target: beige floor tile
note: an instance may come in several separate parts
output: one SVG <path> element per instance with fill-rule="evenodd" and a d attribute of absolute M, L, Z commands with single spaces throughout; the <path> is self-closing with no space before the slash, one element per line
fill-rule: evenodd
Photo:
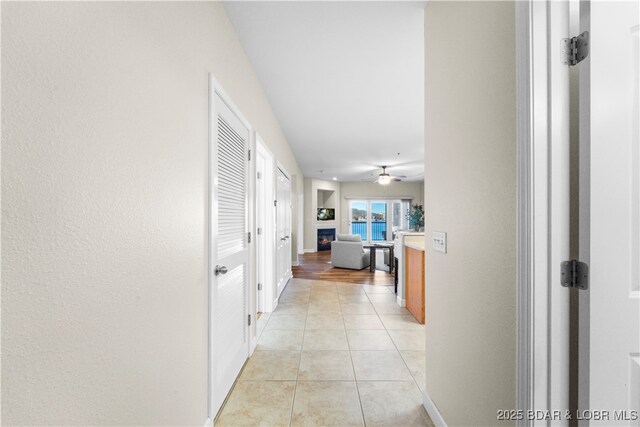
<path fill-rule="evenodd" d="M 421 393 L 412 381 L 358 381 L 358 385 L 366 426 L 434 426 L 422 404 Z"/>
<path fill-rule="evenodd" d="M 309 285 L 288 285 L 283 289 L 282 294 L 288 293 L 309 292 L 313 288 Z"/>
<path fill-rule="evenodd" d="M 339 302 L 339 298 L 337 293 L 313 293 L 310 295 L 309 302 L 312 303 L 320 303 Z"/>
<path fill-rule="evenodd" d="M 310 287 L 313 283 L 314 281 L 309 279 L 293 278 L 288 282 L 287 288 L 289 288 Z"/>
<path fill-rule="evenodd" d="M 240 381 L 235 386 L 215 423 L 216 426 L 285 426 L 289 425 L 296 385 L 295 381 Z"/>
<path fill-rule="evenodd" d="M 297 386 L 293 409 L 293 415 L 291 421 L 291 426 L 339 426 L 343 427 L 350 426 L 364 426 L 356 384 L 352 381 L 300 381 Z"/>
<path fill-rule="evenodd" d="M 305 325 L 306 315 L 302 314 L 291 315 L 287 314 L 275 314 L 274 312 L 271 316 L 266 326 L 265 330 L 276 329 L 304 329 Z"/>
<path fill-rule="evenodd" d="M 339 301 L 323 301 L 321 302 L 310 302 L 308 312 L 309 315 L 314 314 L 342 314 L 341 307 Z"/>
<path fill-rule="evenodd" d="M 337 302 L 339 302 L 339 298 L 337 293 L 312 293 L 310 295 L 309 302 L 312 303 Z"/>
<path fill-rule="evenodd" d="M 260 337 L 256 349 L 259 350 L 301 350 L 304 330 L 288 330 L 270 329 L 263 332 Z"/>
<path fill-rule="evenodd" d="M 271 313 L 262 313 L 256 322 L 256 326 L 257 334 L 259 335 L 263 331 L 267 324 L 270 317 Z"/>
<path fill-rule="evenodd" d="M 395 302 L 373 302 L 372 304 L 377 314 L 381 315 L 384 314 L 406 315 L 410 315 L 409 311 L 405 307 L 401 307 Z"/>
<path fill-rule="evenodd" d="M 310 294 L 309 292 L 293 292 L 285 293 L 283 292 L 279 298 L 279 303 L 301 303 L 306 304 L 309 302 Z"/>
<path fill-rule="evenodd" d="M 330 313 L 326 314 L 309 314 L 307 318 L 306 327 L 307 330 L 312 329 L 344 329 L 344 322 L 341 314 L 337 313 Z"/>
<path fill-rule="evenodd" d="M 378 302 L 397 303 L 397 298 L 395 294 L 381 293 L 383 294 L 375 294 L 371 293 L 366 295 L 368 296 L 368 297 L 371 302 Z"/>
<path fill-rule="evenodd" d="M 279 303 L 273 312 L 274 315 L 281 315 L 285 314 L 290 315 L 306 315 L 308 307 L 308 305 L 304 303 L 298 302 L 279 302 Z"/>
<path fill-rule="evenodd" d="M 421 325 L 411 314 L 407 315 L 400 315 L 387 314 L 383 315 L 379 315 L 382 322 L 387 329 L 415 330 L 424 330 L 424 325 Z"/>
<path fill-rule="evenodd" d="M 364 284 L 364 289 L 367 294 L 389 294 L 393 293 L 393 287 L 389 286 L 366 285 L 365 286 Z"/>
<path fill-rule="evenodd" d="M 425 334 L 424 330 L 387 330 L 398 350 L 402 350 L 425 351 Z"/>
<path fill-rule="evenodd" d="M 292 291 L 307 290 L 307 291 L 311 289 L 312 285 L 312 281 L 306 280 L 308 281 L 300 281 L 300 279 L 294 279 L 287 284 L 283 290 L 283 292 Z"/>
<path fill-rule="evenodd" d="M 335 288 L 336 287 L 336 283 L 332 281 L 315 280 L 311 280 L 311 287 L 314 288 L 331 287 Z"/>
<path fill-rule="evenodd" d="M 302 354 L 299 371 L 299 380 L 354 380 L 354 375 L 350 353 L 349 351 L 308 351 L 304 350 Z"/>
<path fill-rule="evenodd" d="M 359 302 L 353 303 L 345 302 L 341 303 L 341 307 L 343 314 L 376 314 L 376 313 L 371 303 L 367 302 Z"/>
<path fill-rule="evenodd" d="M 395 350 L 396 348 L 393 343 L 386 330 L 348 330 L 347 333 L 350 350 Z"/>
<path fill-rule="evenodd" d="M 363 285 L 344 284 L 346 285 L 338 286 L 337 289 L 338 293 L 341 294 L 363 294 L 365 293 Z"/>
<path fill-rule="evenodd" d="M 241 374 L 239 380 L 296 380 L 298 371 L 300 356 L 300 351 L 260 351 L 256 350 L 248 361 Z"/>
<path fill-rule="evenodd" d="M 364 292 L 360 293 L 349 293 L 339 294 L 339 298 L 341 303 L 369 303 L 370 301 L 366 294 Z"/>
<path fill-rule="evenodd" d="M 377 315 L 373 314 L 374 315 L 343 315 L 346 329 L 384 329 L 384 327 Z"/>
<path fill-rule="evenodd" d="M 401 356 L 405 361 L 419 388 L 424 391 L 426 387 L 426 360 L 424 351 L 401 351 Z"/>
<path fill-rule="evenodd" d="M 353 363 L 357 380 L 411 380 L 413 379 L 398 351 L 351 351 Z"/>
<path fill-rule="evenodd" d="M 347 337 L 344 328 L 334 330 L 320 329 L 307 329 L 304 334 L 303 350 L 349 350 L 349 346 L 347 342 Z"/>

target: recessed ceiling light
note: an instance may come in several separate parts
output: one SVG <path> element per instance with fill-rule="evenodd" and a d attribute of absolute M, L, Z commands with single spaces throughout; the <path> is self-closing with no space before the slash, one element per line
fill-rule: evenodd
<path fill-rule="evenodd" d="M 335 177 L 331 178 L 335 181 L 337 181 L 337 177 Z"/>

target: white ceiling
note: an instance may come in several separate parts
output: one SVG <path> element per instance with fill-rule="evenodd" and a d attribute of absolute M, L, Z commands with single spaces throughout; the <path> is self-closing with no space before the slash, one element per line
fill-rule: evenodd
<path fill-rule="evenodd" d="M 405 175 L 411 180 L 423 180 L 424 124 L 424 2 L 385 1 L 381 2 L 323 2 L 227 1 L 225 7 L 305 176 L 326 179 L 337 177 L 339 181 L 358 181 L 381 173 L 375 165 L 388 165 L 390 175 Z"/>

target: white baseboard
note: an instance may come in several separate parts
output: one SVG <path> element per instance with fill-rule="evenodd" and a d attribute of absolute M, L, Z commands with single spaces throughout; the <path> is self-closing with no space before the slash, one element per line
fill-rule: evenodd
<path fill-rule="evenodd" d="M 426 391 L 422 393 L 423 405 L 433 423 L 437 427 L 447 427 L 447 425 L 434 403 L 431 399 Z"/>
<path fill-rule="evenodd" d="M 299 262 L 297 261 L 292 261 L 292 266 L 299 266 Z"/>
<path fill-rule="evenodd" d="M 304 249 L 304 253 L 315 253 L 318 252 L 314 249 Z"/>
<path fill-rule="evenodd" d="M 213 424 L 210 418 L 207 418 L 207 419 L 204 424 L 204 427 L 212 427 L 213 425 Z"/>
<path fill-rule="evenodd" d="M 400 296 L 397 296 L 397 304 L 401 307 L 405 307 L 406 305 L 406 300 L 401 298 Z"/>

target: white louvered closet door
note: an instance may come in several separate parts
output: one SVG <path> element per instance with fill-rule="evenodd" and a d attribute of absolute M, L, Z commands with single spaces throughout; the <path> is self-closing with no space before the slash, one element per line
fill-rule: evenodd
<path fill-rule="evenodd" d="M 211 299 L 212 359 L 211 376 L 213 415 L 218 411 L 241 369 L 248 355 L 248 313 L 247 298 L 249 273 L 248 268 L 249 255 L 247 209 L 248 183 L 247 179 L 249 130 L 215 92 L 214 115 L 211 119 L 212 191 L 211 222 L 212 226 Z"/>

